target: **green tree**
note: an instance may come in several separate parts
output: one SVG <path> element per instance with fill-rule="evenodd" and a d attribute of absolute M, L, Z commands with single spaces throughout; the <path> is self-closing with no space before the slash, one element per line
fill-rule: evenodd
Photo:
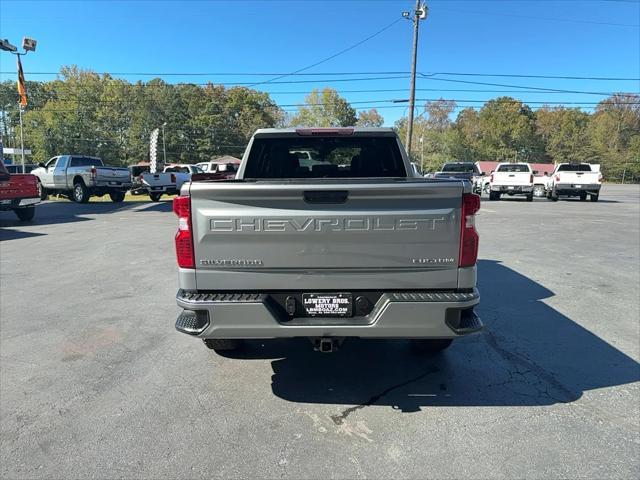
<path fill-rule="evenodd" d="M 632 178 L 636 181 L 640 180 L 640 95 L 619 93 L 600 102 L 591 118 L 589 125 L 589 136 L 594 152 L 594 160 L 602 164 L 602 170 L 606 178 L 613 180 L 620 180 L 624 172 L 626 178 Z"/>
<path fill-rule="evenodd" d="M 536 129 L 544 144 L 547 160 L 554 162 L 579 162 L 588 161 L 593 158 L 593 152 L 590 146 L 588 132 L 589 114 L 577 108 L 566 108 L 562 107 L 550 108 L 545 107 L 536 112 Z"/>
<path fill-rule="evenodd" d="M 452 156 L 459 160 L 474 161 L 479 161 L 484 160 L 480 152 L 480 145 L 481 135 L 479 115 L 475 108 L 468 107 L 461 110 L 458 115 L 454 124 L 453 130 L 452 151 Z"/>
<path fill-rule="evenodd" d="M 529 107 L 520 101 L 510 97 L 500 97 L 489 101 L 483 106 L 479 113 L 479 128 L 480 132 L 479 147 L 480 154 L 485 158 L 501 161 L 528 161 L 532 162 L 544 160 L 544 146 L 536 131 L 535 114 Z"/>
<path fill-rule="evenodd" d="M 355 109 L 335 90 L 330 88 L 324 88 L 322 91 L 314 90 L 305 98 L 305 105 L 298 108 L 298 112 L 291 120 L 292 126 L 325 127 L 338 126 L 342 127 L 355 125 L 357 121 Z"/>
<path fill-rule="evenodd" d="M 384 119 L 375 108 L 368 110 L 361 110 L 358 114 L 358 119 L 356 125 L 360 126 L 369 127 L 381 127 L 384 123 Z"/>

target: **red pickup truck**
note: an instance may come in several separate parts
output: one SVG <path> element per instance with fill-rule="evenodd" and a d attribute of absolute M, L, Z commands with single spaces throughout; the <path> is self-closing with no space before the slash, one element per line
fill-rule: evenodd
<path fill-rule="evenodd" d="M 9 174 L 2 160 L 0 163 L 0 211 L 4 211 L 13 210 L 17 216 L 21 221 L 28 221 L 32 220 L 35 214 L 35 205 L 40 202 L 40 193 L 37 179 L 34 175 L 28 174 Z"/>

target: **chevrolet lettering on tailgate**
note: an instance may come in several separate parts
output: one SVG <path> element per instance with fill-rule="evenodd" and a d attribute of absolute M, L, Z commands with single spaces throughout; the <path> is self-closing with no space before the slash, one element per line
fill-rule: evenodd
<path fill-rule="evenodd" d="M 291 218 L 215 218 L 210 220 L 211 231 L 218 232 L 244 232 L 248 233 L 263 232 L 321 232 L 325 231 L 338 232 L 365 231 L 413 231 L 422 229 L 427 230 L 436 230 L 437 225 L 447 221 L 443 215 L 438 217 L 398 218 L 387 219 L 385 218 L 365 217 L 321 218 L 303 218 L 299 219 Z"/>

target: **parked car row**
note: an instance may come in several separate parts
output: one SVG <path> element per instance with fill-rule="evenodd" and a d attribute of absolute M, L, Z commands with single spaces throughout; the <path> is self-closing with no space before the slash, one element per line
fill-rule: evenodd
<path fill-rule="evenodd" d="M 545 197 L 556 202 L 560 196 L 577 197 L 583 202 L 588 198 L 594 202 L 598 201 L 602 180 L 599 165 L 584 163 L 565 163 L 557 164 L 552 172 L 541 175 L 527 163 L 499 163 L 489 175 L 481 171 L 477 163 L 465 162 L 450 162 L 444 164 L 440 171 L 424 175 L 429 178 L 461 178 L 469 180 L 472 184 L 474 193 L 487 193 L 490 200 L 499 200 L 502 195 L 515 196 L 525 196 L 527 201 L 532 201 L 534 196 Z"/>

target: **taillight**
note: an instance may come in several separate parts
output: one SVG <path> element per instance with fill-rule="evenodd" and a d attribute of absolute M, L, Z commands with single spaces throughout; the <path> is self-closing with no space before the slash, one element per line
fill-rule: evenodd
<path fill-rule="evenodd" d="M 494 176 L 492 173 L 490 176 L 490 183 L 493 183 L 494 177 Z"/>
<path fill-rule="evenodd" d="M 461 233 L 459 263 L 459 267 L 470 267 L 475 265 L 477 260 L 479 241 L 479 236 L 475 228 L 475 214 L 480 210 L 480 196 L 473 194 L 464 194 L 462 199 L 461 222 Z"/>
<path fill-rule="evenodd" d="M 534 176 L 532 173 L 530 176 L 530 182 L 528 183 L 533 183 L 534 181 Z"/>
<path fill-rule="evenodd" d="M 558 182 L 560 181 L 560 177 L 559 175 L 555 175 L 555 181 Z"/>
<path fill-rule="evenodd" d="M 95 167 L 92 167 L 90 171 L 91 177 L 93 179 L 95 179 L 97 175 L 97 171 Z"/>
<path fill-rule="evenodd" d="M 599 174 L 598 179 L 599 182 L 602 182 L 603 180 L 603 175 L 601 174 Z"/>
<path fill-rule="evenodd" d="M 171 183 L 176 183 L 176 175 L 173 173 L 170 174 L 170 179 Z"/>
<path fill-rule="evenodd" d="M 140 177 L 140 181 L 144 180 L 144 174 L 141 174 Z"/>
<path fill-rule="evenodd" d="M 179 267 L 184 268 L 195 268 L 193 241 L 191 229 L 191 218 L 190 197 L 186 196 L 176 196 L 173 201 L 173 211 L 178 216 L 179 224 L 178 232 L 175 237 L 175 243 L 177 262 Z"/>

